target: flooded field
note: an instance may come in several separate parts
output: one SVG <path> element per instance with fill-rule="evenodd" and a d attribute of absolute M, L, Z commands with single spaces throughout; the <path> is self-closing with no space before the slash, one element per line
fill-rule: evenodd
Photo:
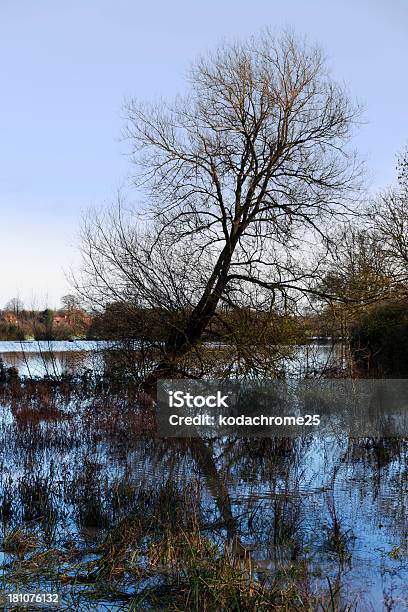
<path fill-rule="evenodd" d="M 115 349 L 120 351 L 120 346 L 103 341 L 74 340 L 76 341 L 0 341 L 0 358 L 5 367 L 14 367 L 20 376 L 41 378 L 45 376 L 57 377 L 63 374 L 79 374 L 86 370 L 103 371 L 106 366 L 106 359 Z M 281 347 L 281 363 L 287 376 L 302 376 L 324 371 L 335 366 L 345 367 L 346 355 L 345 347 L 341 345 L 334 345 L 327 342 L 323 343 Z"/>
<path fill-rule="evenodd" d="M 53 387 L 38 381 L 3 390 L 0 402 L 0 517 L 1 521 L 0 570 L 3 590 L 61 592 L 64 610 L 216 609 L 251 610 L 405 610 L 408 605 L 408 519 L 406 513 L 408 489 L 408 441 L 317 437 L 247 440 L 241 438 L 165 440 L 154 435 L 154 416 L 151 399 L 128 389 L 70 387 L 62 383 Z M 233 602 L 227 586 L 234 581 L 240 600 Z M 328 346 L 320 351 L 320 364 L 328 359 Z M 305 348 L 300 363 L 306 364 Z"/>
<path fill-rule="evenodd" d="M 12 367 L 16 369 L 20 376 L 38 377 L 51 376 L 59 376 L 64 373 L 75 374 L 80 372 L 87 368 L 95 369 L 100 367 L 100 351 L 106 347 L 106 342 L 75 340 L 77 341 L 0 341 L 0 357 L 5 367 Z"/>

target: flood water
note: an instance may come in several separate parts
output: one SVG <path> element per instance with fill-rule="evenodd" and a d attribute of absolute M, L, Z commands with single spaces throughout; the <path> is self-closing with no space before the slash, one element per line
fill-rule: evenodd
<path fill-rule="evenodd" d="M 0 341 L 0 358 L 6 367 L 14 367 L 21 376 L 37 377 L 52 376 L 58 376 L 64 373 L 75 374 L 86 368 L 94 369 L 100 367 L 100 351 L 107 347 L 107 342 L 77 340 L 75 341 Z"/>
<path fill-rule="evenodd" d="M 77 374 L 88 368 L 94 370 L 103 370 L 106 350 L 110 348 L 115 349 L 115 345 L 104 341 L 98 341 L 76 340 L 77 341 L 0 341 L 0 358 L 6 367 L 15 367 L 20 376 L 36 377 L 40 378 L 46 376 L 59 376 L 64 373 Z M 346 356 L 344 346 L 327 343 L 321 344 L 312 344 L 289 347 L 282 347 L 282 362 L 287 376 L 302 376 L 336 365 L 344 366 Z"/>
<path fill-rule="evenodd" d="M 17 525 L 26 525 L 46 547 L 66 549 L 72 541 L 84 552 L 81 563 L 97 561 L 96 547 L 117 522 L 132 513 L 132 504 L 169 488 L 183 496 L 186 491 L 195 491 L 199 513 L 207 535 L 216 542 L 231 538 L 231 529 L 251 555 L 253 570 L 261 581 L 281 568 L 303 567 L 307 576 L 304 587 L 311 592 L 330 587 L 340 605 L 349 604 L 358 610 L 408 610 L 408 440 L 349 439 L 312 436 L 294 439 L 247 440 L 236 437 L 196 442 L 139 438 L 130 425 L 132 405 L 118 397 L 109 398 L 109 419 L 102 414 L 105 398 L 59 398 L 55 418 L 29 418 L 26 404 L 3 400 L 0 416 L 0 512 L 4 537 Z M 298 347 L 295 358 L 285 364 L 291 374 L 344 359 L 343 349 L 326 346 Z M 1 343 L 0 352 L 4 363 L 18 368 L 21 374 L 47 372 L 46 348 L 35 351 L 33 345 L 23 354 L 6 343 Z M 93 360 L 101 360 L 90 352 L 91 344 L 72 345 L 54 347 L 54 365 L 59 371 L 89 367 Z M 15 553 L 5 551 L 0 554 L 4 584 L 17 572 Z M 57 578 L 50 569 L 48 574 L 30 578 L 33 586 L 56 588 Z M 109 607 L 103 598 L 88 609 L 127 609 L 126 604 L 109 601 Z M 73 585 L 65 586 L 57 585 L 69 602 L 73 596 Z M 134 577 L 132 582 L 121 585 L 124 591 L 132 592 L 140 586 Z M 62 563 L 57 574 L 69 573 L 69 568 Z"/>

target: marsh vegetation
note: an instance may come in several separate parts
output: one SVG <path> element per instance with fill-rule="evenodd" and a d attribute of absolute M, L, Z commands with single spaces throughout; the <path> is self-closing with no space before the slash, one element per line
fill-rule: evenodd
<path fill-rule="evenodd" d="M 2 589 L 59 591 L 66 610 L 138 610 L 142 609 L 191 610 L 339 610 L 404 609 L 408 600 L 407 520 L 404 503 L 408 489 L 408 448 L 406 440 L 389 440 L 309 437 L 249 440 L 233 436 L 219 439 L 162 439 L 157 436 L 152 399 L 133 383 L 79 369 L 75 375 L 52 380 L 19 378 L 14 372 L 1 386 L 1 469 L 0 496 Z M 313 368 L 327 364 L 327 347 L 323 347 L 319 362 L 313 359 Z M 308 347 L 309 360 L 314 348 Z"/>

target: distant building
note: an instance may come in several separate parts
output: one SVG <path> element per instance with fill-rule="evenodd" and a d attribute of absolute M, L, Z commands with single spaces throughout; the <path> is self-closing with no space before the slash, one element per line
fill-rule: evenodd
<path fill-rule="evenodd" d="M 58 327 L 58 326 L 63 325 L 69 325 L 69 315 L 67 314 L 55 314 L 53 318 L 53 324 Z"/>
<path fill-rule="evenodd" d="M 53 324 L 57 327 L 63 325 L 71 326 L 78 325 L 90 325 L 92 318 L 89 314 L 79 309 L 67 311 L 60 311 L 56 313 L 53 318 Z"/>
<path fill-rule="evenodd" d="M 18 323 L 18 319 L 15 313 L 9 312 L 4 312 L 0 313 L 0 322 L 2 322 L 8 324 L 14 325 Z"/>

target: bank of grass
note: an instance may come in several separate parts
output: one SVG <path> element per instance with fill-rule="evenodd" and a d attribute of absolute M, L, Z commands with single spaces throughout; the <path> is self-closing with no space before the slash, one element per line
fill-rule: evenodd
<path fill-rule="evenodd" d="M 250 554 L 243 557 L 236 557 L 232 546 L 226 545 L 221 549 L 199 534 L 191 534 L 181 533 L 176 539 L 165 537 L 158 547 L 154 547 L 150 552 L 152 564 L 171 568 L 161 589 L 147 588 L 132 601 L 135 611 L 145 602 L 154 608 L 163 608 L 176 611 L 187 610 L 236 610 L 246 611 L 316 609 L 317 599 L 301 589 L 303 577 L 301 568 L 285 573 L 279 572 L 273 578 L 263 579 L 256 578 Z"/>
<path fill-rule="evenodd" d="M 64 610 L 104 609 L 122 610 L 165 610 L 180 612 L 200 610 L 209 612 L 298 611 L 345 612 L 356 608 L 339 604 L 338 594 L 328 580 L 327 588 L 318 592 L 311 586 L 313 581 L 307 562 L 302 560 L 268 571 L 259 568 L 251 553 L 235 538 L 229 541 L 215 538 L 211 531 L 200 523 L 199 516 L 192 510 L 195 504 L 192 493 L 186 491 L 184 498 L 171 489 L 149 498 L 142 496 L 132 515 L 117 522 L 106 534 L 102 542 L 87 547 L 77 544 L 73 538 L 51 544 L 41 537 L 41 530 L 34 525 L 16 528 L 5 534 L 1 548 L 7 553 L 8 559 L 3 569 L 3 588 L 10 591 L 40 590 L 61 593 Z"/>
<path fill-rule="evenodd" d="M 103 544 L 93 550 L 78 550 L 73 546 L 66 550 L 52 548 L 41 550 L 34 534 L 19 532 L 17 545 L 5 587 L 12 591 L 16 588 L 23 591 L 36 587 L 60 591 L 68 609 L 84 609 L 93 602 L 111 602 L 115 609 L 138 610 L 201 611 L 250 611 L 341 610 L 335 604 L 331 605 L 329 593 L 316 595 L 310 592 L 306 567 L 300 565 L 277 571 L 273 576 L 259 578 L 250 555 L 236 556 L 232 545 L 218 546 L 198 532 L 185 533 L 182 529 L 177 533 L 168 530 L 155 542 L 150 541 L 147 552 L 138 547 L 142 534 L 138 525 L 122 526 L 110 535 Z M 72 607 L 75 600 L 78 607 Z"/>

